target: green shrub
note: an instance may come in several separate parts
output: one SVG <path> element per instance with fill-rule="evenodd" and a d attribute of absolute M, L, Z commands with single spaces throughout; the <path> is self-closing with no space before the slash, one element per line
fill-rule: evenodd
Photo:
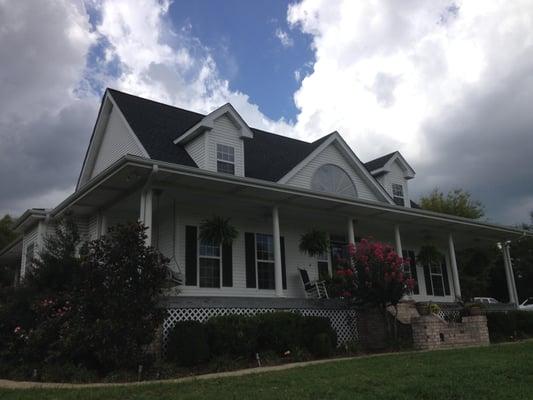
<path fill-rule="evenodd" d="M 269 350 L 275 351 L 279 354 L 293 350 L 301 345 L 303 341 L 303 317 L 299 314 L 288 312 L 275 312 L 273 313 L 264 313 L 256 316 L 258 323 L 258 349 L 262 351 Z"/>
<path fill-rule="evenodd" d="M 312 354 L 316 357 L 326 357 L 330 356 L 332 352 L 332 348 L 331 337 L 326 333 L 320 333 L 315 335 L 312 342 L 311 350 Z"/>
<path fill-rule="evenodd" d="M 490 340 L 496 342 L 514 340 L 521 338 L 533 337 L 533 313 L 526 311 L 513 311 L 509 312 L 490 312 L 486 314 Z"/>
<path fill-rule="evenodd" d="M 41 381 L 48 382 L 65 382 L 86 383 L 98 381 L 98 377 L 96 373 L 82 366 L 77 366 L 71 363 L 66 363 L 62 364 L 56 364 L 46 365 L 39 371 L 39 377 Z"/>
<path fill-rule="evenodd" d="M 208 341 L 206 326 L 198 321 L 178 321 L 169 333 L 167 340 L 167 351 L 166 355 L 168 360 L 175 362 L 179 365 L 184 366 L 195 366 L 207 361 L 210 355 Z"/>
<path fill-rule="evenodd" d="M 332 327 L 329 318 L 323 317 L 308 316 L 303 318 L 303 344 L 308 350 L 312 352 L 313 344 L 316 335 L 321 334 L 325 334 L 329 337 L 331 346 L 332 348 L 336 348 L 337 344 L 337 335 L 336 331 Z"/>
<path fill-rule="evenodd" d="M 257 350 L 257 339 L 258 327 L 257 320 L 252 317 L 237 315 L 228 315 L 209 319 L 207 323 L 207 329 L 211 354 L 218 356 L 229 355 L 236 357 L 249 357 L 255 354 Z"/>

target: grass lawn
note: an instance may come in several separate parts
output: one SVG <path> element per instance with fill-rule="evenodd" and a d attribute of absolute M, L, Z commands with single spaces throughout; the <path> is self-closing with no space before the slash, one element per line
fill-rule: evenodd
<path fill-rule="evenodd" d="M 247 376 L 169 384 L 153 384 L 137 386 L 73 389 L 38 389 L 12 390 L 0 389 L 0 400 L 14 399 L 73 399 L 152 399 L 156 400 L 171 399 L 308 399 L 441 399 L 445 400 L 462 399 L 514 399 L 533 399 L 533 341 L 515 344 L 495 345 L 491 347 L 392 355 L 343 361 Z"/>

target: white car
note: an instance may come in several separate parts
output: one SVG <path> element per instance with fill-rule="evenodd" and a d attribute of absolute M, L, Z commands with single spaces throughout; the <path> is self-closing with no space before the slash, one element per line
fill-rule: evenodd
<path fill-rule="evenodd" d="M 522 310 L 529 311 L 533 311 L 533 297 L 529 297 L 529 298 L 519 305 L 519 309 Z"/>
<path fill-rule="evenodd" d="M 497 304 L 500 302 L 494 298 L 488 297 L 474 297 L 473 301 L 475 302 L 473 303 L 490 304 Z"/>

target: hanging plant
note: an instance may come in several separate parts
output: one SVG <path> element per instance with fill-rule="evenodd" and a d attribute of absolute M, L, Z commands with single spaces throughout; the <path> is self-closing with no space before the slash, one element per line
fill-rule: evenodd
<path fill-rule="evenodd" d="M 328 251 L 330 246 L 328 237 L 326 232 L 314 229 L 301 235 L 299 246 L 300 251 L 307 254 L 312 257 L 314 257 L 324 253 Z"/>
<path fill-rule="evenodd" d="M 230 218 L 225 219 L 225 218 L 218 216 L 213 216 L 212 218 L 204 220 L 201 224 L 199 235 L 201 240 L 213 243 L 213 244 L 218 245 L 231 246 L 232 242 L 238 235 L 238 231 L 234 226 L 230 224 Z"/>
<path fill-rule="evenodd" d="M 433 262 L 437 262 L 441 260 L 443 256 L 437 249 L 434 245 L 425 245 L 421 247 L 419 252 L 417 256 L 417 260 L 418 260 L 424 265 L 429 265 Z"/>

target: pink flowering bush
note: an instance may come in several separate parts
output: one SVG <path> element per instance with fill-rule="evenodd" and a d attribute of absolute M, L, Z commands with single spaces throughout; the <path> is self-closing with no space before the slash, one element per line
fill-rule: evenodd
<path fill-rule="evenodd" d="M 404 271 L 404 265 L 408 265 L 409 260 L 401 258 L 390 245 L 375 241 L 364 239 L 356 245 L 350 244 L 348 248 L 349 259 L 343 261 L 343 267 L 336 271 L 330 286 L 331 296 L 353 299 L 354 303 L 375 305 L 383 309 L 390 305 L 396 305 L 404 295 L 412 290 L 415 283 L 413 279 L 405 276 Z"/>

